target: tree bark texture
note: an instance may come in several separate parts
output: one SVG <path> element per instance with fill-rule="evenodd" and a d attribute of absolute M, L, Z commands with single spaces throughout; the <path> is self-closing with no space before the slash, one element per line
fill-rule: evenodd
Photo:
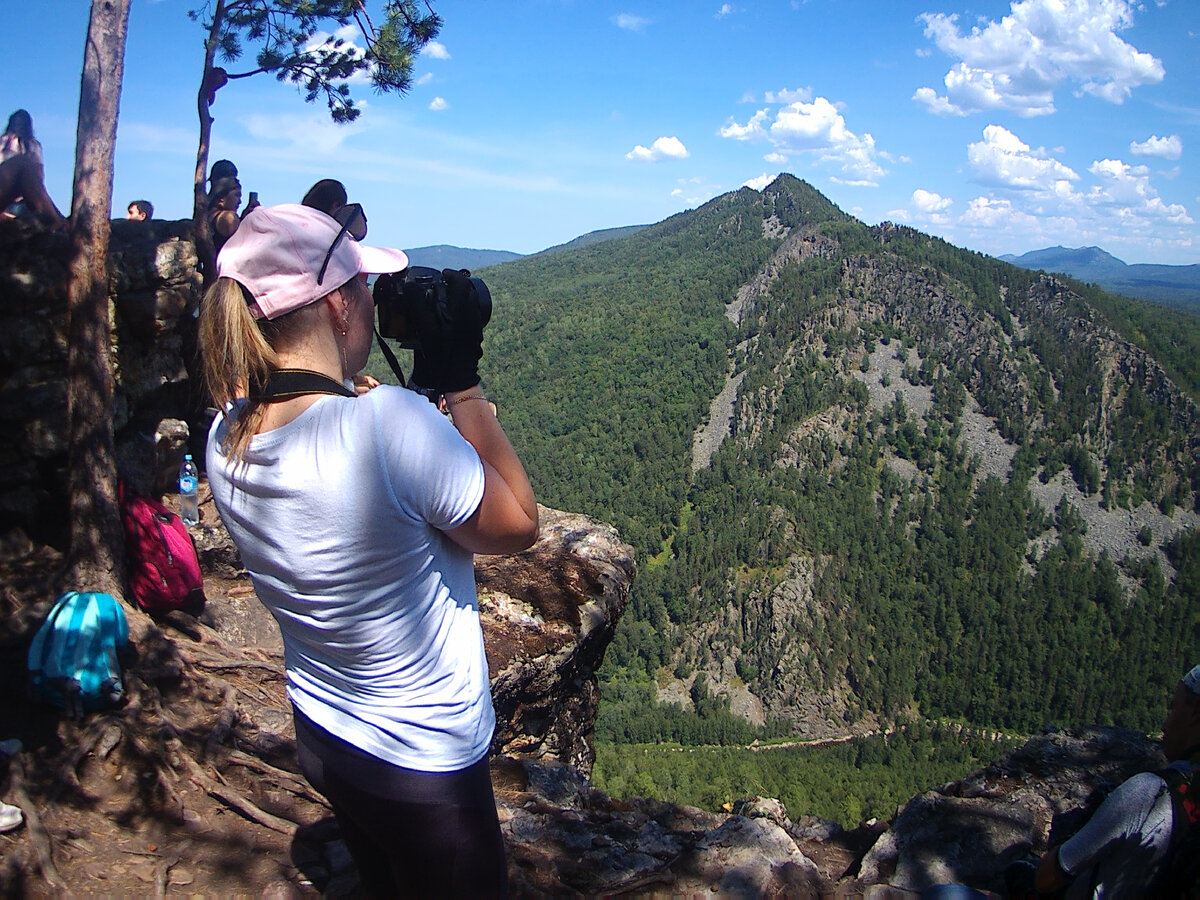
<path fill-rule="evenodd" d="M 225 15 L 225 0 L 217 0 L 205 47 L 206 52 L 201 81 L 197 96 L 197 107 L 200 129 L 194 183 L 193 235 L 205 289 L 216 280 L 215 267 L 215 251 L 208 219 L 208 205 L 206 184 L 213 118 L 209 110 L 217 89 L 212 86 L 211 78 L 213 71 L 218 39 Z"/>
<path fill-rule="evenodd" d="M 65 588 L 104 591 L 122 596 L 124 543 L 117 494 L 113 426 L 114 382 L 110 324 L 107 255 L 109 241 L 114 152 L 130 0 L 93 0 L 84 51 L 78 121 L 71 221 L 71 255 L 68 303 L 68 398 L 71 537 Z"/>

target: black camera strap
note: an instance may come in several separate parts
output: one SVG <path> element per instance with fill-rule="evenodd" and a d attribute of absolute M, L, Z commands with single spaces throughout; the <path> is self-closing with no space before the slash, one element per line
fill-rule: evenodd
<path fill-rule="evenodd" d="M 272 371 L 251 398 L 257 401 L 270 403 L 291 399 L 313 393 L 355 397 L 357 392 L 348 388 L 342 383 L 320 373 L 311 370 L 282 368 Z"/>
<path fill-rule="evenodd" d="M 385 340 L 377 328 L 375 328 L 375 334 L 377 342 L 387 361 L 391 369 L 398 379 L 400 387 L 406 387 L 407 384 L 399 363 L 393 351 L 387 344 Z"/>

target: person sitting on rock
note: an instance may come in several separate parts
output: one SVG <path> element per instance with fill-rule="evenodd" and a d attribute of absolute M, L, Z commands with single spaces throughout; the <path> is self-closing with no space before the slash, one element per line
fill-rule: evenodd
<path fill-rule="evenodd" d="M 1161 877 L 1170 853 L 1175 852 L 1172 843 L 1176 815 L 1168 780 L 1183 783 L 1192 777 L 1200 760 L 1200 665 L 1194 666 L 1176 686 L 1163 727 L 1162 750 L 1170 765 L 1162 774 L 1139 773 L 1118 786 L 1077 834 L 1043 855 L 1037 870 L 1035 885 L 1039 893 L 1054 893 L 1065 889 L 1066 897 L 1146 896 L 1157 895 L 1163 887 Z"/>
<path fill-rule="evenodd" d="M 0 210 L 7 210 L 20 201 L 31 211 L 46 218 L 57 228 L 64 227 L 67 221 L 48 195 L 44 185 L 44 165 L 41 145 L 33 135 L 31 115 L 20 108 L 11 115 L 4 133 L 0 137 Z"/>
<path fill-rule="evenodd" d="M 149 201 L 143 200 L 135 200 L 128 205 L 127 212 L 127 219 L 134 221 L 147 221 L 153 217 L 153 206 Z"/>

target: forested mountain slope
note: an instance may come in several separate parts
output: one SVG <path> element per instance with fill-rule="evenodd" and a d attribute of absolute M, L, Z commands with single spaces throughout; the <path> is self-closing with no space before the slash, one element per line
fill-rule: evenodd
<path fill-rule="evenodd" d="M 1176 384 L 1197 385 L 1197 319 L 1157 319 L 1165 313 L 961 250 L 907 228 L 863 226 L 792 176 L 782 176 L 761 193 L 746 188 L 620 240 L 495 267 L 487 275 L 498 305 L 488 336 L 487 384 L 545 502 L 610 519 L 638 549 L 640 569 L 629 610 L 606 662 L 608 681 L 600 734 L 620 740 L 744 740 L 757 733 L 745 722 L 815 736 L 871 727 L 915 712 L 1013 729 L 1033 729 L 1048 720 L 1157 727 L 1167 686 L 1198 651 L 1200 541 L 1195 533 L 1200 432 L 1195 401 Z"/>

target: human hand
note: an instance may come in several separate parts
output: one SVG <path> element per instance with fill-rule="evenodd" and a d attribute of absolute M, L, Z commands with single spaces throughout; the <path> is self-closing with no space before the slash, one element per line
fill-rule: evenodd
<path fill-rule="evenodd" d="M 361 374 L 353 377 L 353 381 L 354 389 L 357 395 L 361 395 L 376 387 L 380 386 L 380 382 L 372 376 L 368 374 Z"/>
<path fill-rule="evenodd" d="M 470 282 L 468 273 L 446 268 L 442 274 L 447 283 L 446 304 L 449 308 L 445 319 L 453 323 L 453 329 L 446 341 L 446 357 L 444 365 L 444 391 L 458 391 L 465 390 L 479 384 L 478 364 L 482 357 L 482 346 L 484 322 L 474 288 Z"/>

